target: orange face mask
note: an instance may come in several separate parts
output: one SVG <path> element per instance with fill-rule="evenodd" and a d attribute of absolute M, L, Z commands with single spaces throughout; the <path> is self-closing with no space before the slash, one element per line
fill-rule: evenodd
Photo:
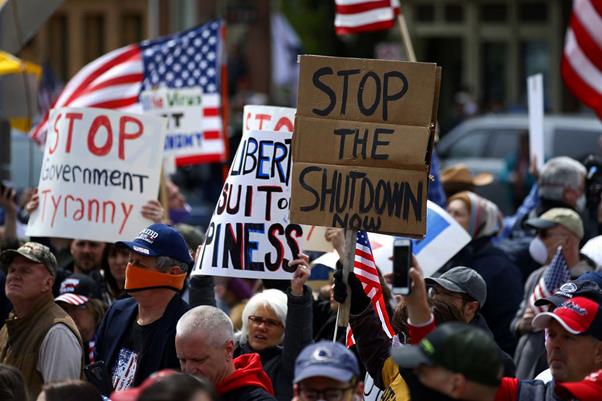
<path fill-rule="evenodd" d="M 168 288 L 176 291 L 180 291 L 183 288 L 186 277 L 186 273 L 176 274 L 163 273 L 138 267 L 129 262 L 126 268 L 125 290 L 129 292 L 134 291 L 162 288 Z"/>

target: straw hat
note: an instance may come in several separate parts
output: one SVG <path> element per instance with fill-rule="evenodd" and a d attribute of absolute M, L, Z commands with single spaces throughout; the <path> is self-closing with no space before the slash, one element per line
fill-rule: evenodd
<path fill-rule="evenodd" d="M 460 184 L 476 186 L 484 186 L 490 184 L 493 180 L 493 175 L 488 173 L 481 173 L 473 176 L 467 166 L 463 164 L 456 164 L 458 165 L 451 166 L 441 171 L 440 177 L 442 184 Z"/>

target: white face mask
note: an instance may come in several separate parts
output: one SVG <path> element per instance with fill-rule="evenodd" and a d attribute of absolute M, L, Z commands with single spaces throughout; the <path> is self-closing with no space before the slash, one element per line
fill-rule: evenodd
<path fill-rule="evenodd" d="M 576 206 L 575 207 L 577 212 L 581 213 L 585 211 L 586 207 L 586 199 L 585 194 L 582 194 L 577 200 L 576 202 Z"/>
<path fill-rule="evenodd" d="M 548 256 L 548 251 L 545 245 L 541 239 L 537 235 L 531 242 L 529 246 L 529 254 L 535 261 L 541 265 L 543 265 L 547 262 Z"/>

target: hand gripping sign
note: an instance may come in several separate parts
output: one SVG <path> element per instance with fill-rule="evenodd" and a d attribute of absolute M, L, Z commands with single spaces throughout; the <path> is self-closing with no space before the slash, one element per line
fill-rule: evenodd
<path fill-rule="evenodd" d="M 157 116 L 130 114 L 110 110 L 86 108 L 62 108 L 51 110 L 48 134 L 38 188 L 39 206 L 29 220 L 27 235 L 73 238 L 110 242 L 133 237 L 150 222 L 141 216 L 140 209 L 145 202 L 157 197 L 164 140 L 167 122 Z"/>

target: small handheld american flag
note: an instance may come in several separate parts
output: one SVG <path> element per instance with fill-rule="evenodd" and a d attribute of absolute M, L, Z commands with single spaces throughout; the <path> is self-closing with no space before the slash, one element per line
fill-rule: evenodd
<path fill-rule="evenodd" d="M 569 267 L 562 252 L 562 248 L 559 247 L 549 266 L 545 270 L 529 299 L 529 305 L 536 314 L 539 313 L 545 312 L 547 308 L 546 306 L 536 306 L 535 303 L 537 300 L 551 296 L 554 290 L 571 279 Z"/>
<path fill-rule="evenodd" d="M 389 337 L 393 337 L 395 333 L 391 325 L 385 304 L 383 293 L 367 233 L 363 231 L 358 231 L 355 253 L 354 269 L 353 272 L 362 284 L 365 293 L 371 300 L 375 312 L 378 316 L 382 324 L 383 329 Z M 355 342 L 350 328 L 347 329 L 347 347 L 352 346 Z"/>

